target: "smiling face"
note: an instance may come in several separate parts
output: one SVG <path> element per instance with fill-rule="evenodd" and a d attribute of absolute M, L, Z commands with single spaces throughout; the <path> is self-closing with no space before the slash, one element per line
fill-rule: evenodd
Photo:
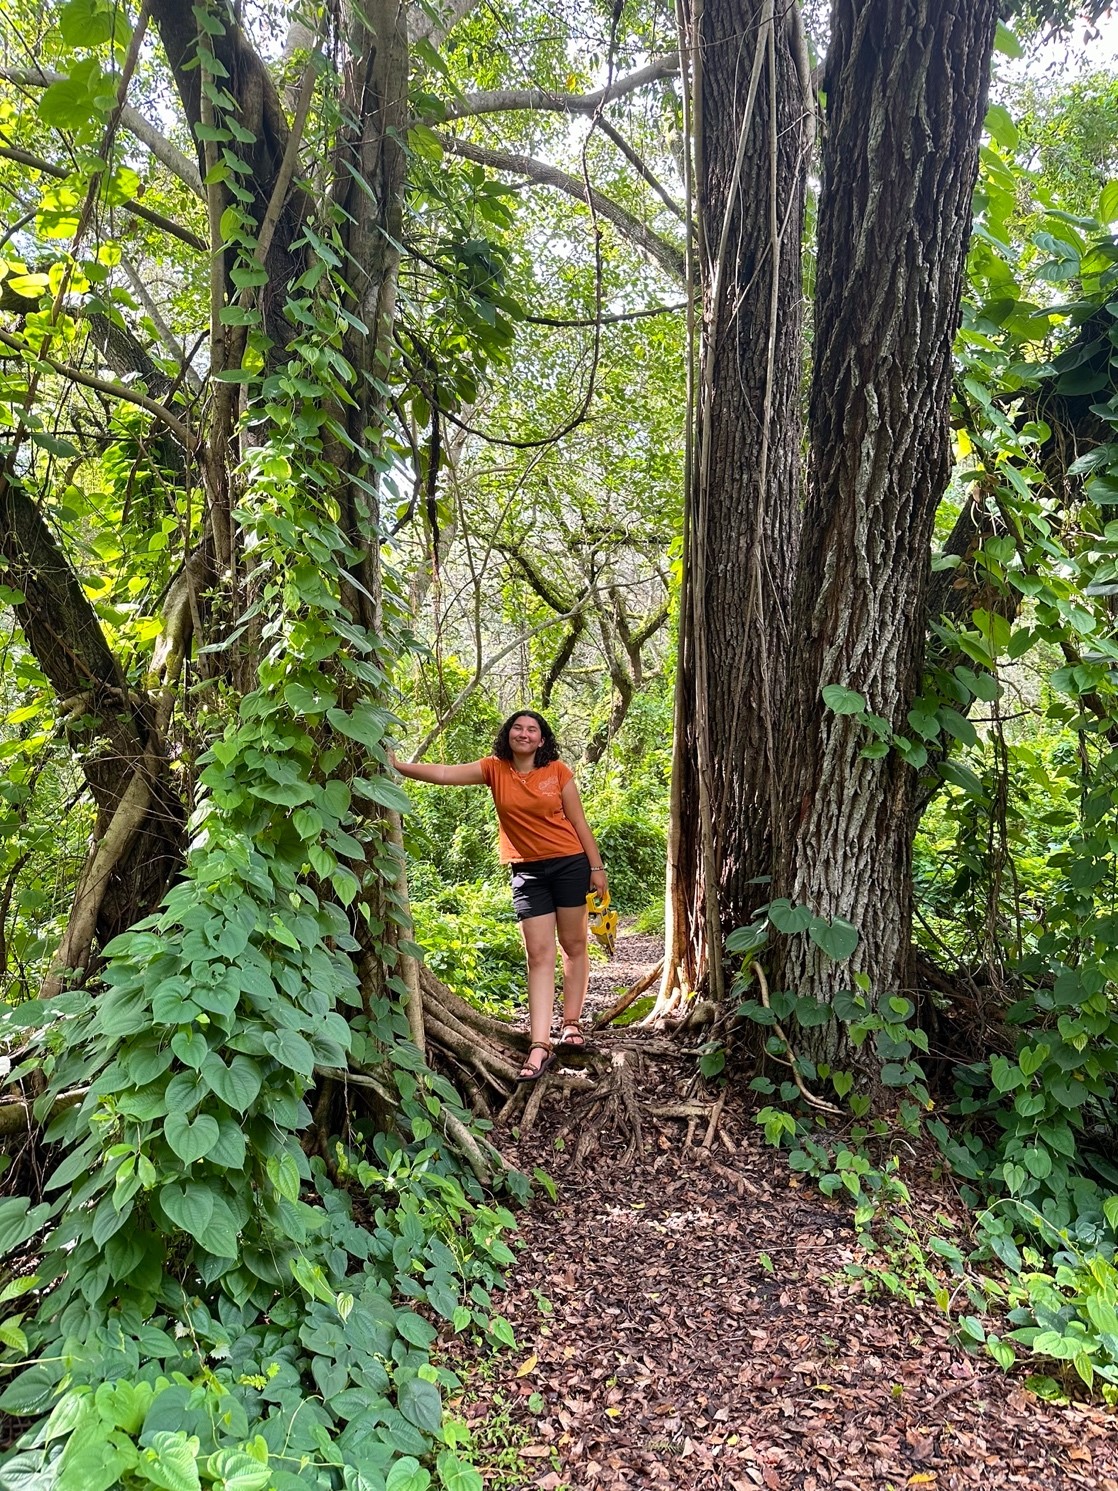
<path fill-rule="evenodd" d="M 523 756 L 534 755 L 543 742 L 543 733 L 537 721 L 528 715 L 517 716 L 509 728 L 509 743 L 514 754 Z"/>

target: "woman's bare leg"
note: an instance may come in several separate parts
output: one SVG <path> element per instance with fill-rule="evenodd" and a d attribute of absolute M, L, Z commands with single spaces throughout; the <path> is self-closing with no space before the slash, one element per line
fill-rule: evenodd
<path fill-rule="evenodd" d="M 550 1031 L 555 999 L 556 931 L 556 914 L 549 913 L 520 920 L 519 925 L 525 948 L 527 967 L 528 997 L 531 1041 L 550 1045 Z M 543 1058 L 539 1051 L 530 1052 L 530 1066 L 537 1067 Z"/>
<path fill-rule="evenodd" d="M 589 979 L 588 932 L 587 925 L 588 911 L 584 903 L 580 907 L 558 907 L 555 915 L 563 965 L 563 1025 L 575 1023 L 580 1019 L 587 992 Z"/>

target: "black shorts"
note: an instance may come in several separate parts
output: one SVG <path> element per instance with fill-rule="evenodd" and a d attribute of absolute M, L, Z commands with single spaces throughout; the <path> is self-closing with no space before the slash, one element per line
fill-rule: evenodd
<path fill-rule="evenodd" d="M 518 920 L 554 913 L 555 909 L 583 906 L 590 888 L 590 868 L 588 855 L 582 853 L 573 855 L 511 864 L 513 907 Z"/>

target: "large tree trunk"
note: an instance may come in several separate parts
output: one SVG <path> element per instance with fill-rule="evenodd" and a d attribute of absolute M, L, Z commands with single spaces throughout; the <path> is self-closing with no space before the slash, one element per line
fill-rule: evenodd
<path fill-rule="evenodd" d="M 74 923 L 59 951 L 58 968 L 85 969 L 95 943 L 102 946 L 154 908 L 181 862 L 186 812 L 170 773 L 163 735 L 166 725 L 150 696 L 130 685 L 105 636 L 87 595 L 29 491 L 19 479 L 0 477 L 0 561 L 6 582 L 23 596 L 13 608 L 28 645 L 57 695 L 59 710 L 97 809 L 93 846 L 76 901 Z M 58 992 L 58 978 L 53 976 L 44 993 Z"/>
<path fill-rule="evenodd" d="M 695 112 L 703 318 L 696 446 L 690 472 L 681 627 L 668 896 L 668 947 L 664 991 L 694 988 L 709 962 L 717 992 L 721 933 L 741 923 L 769 893 L 757 879 L 769 874 L 771 862 L 771 784 L 776 766 L 772 727 L 783 692 L 792 576 L 799 531 L 801 336 L 801 236 L 812 117 L 802 32 L 796 6 L 777 14 L 771 0 L 713 0 L 702 8 Z"/>
<path fill-rule="evenodd" d="M 922 675 L 932 522 L 951 469 L 947 420 L 951 364 L 997 7 L 991 0 L 838 0 L 825 79 L 827 122 L 819 227 L 814 365 L 810 409 L 812 464 L 795 593 L 788 706 L 783 720 L 782 801 L 775 891 L 823 916 L 845 918 L 861 935 L 848 967 L 868 973 L 876 993 L 912 987 L 911 840 L 916 776 L 895 751 L 871 761 L 860 754 L 871 737 L 863 725 L 824 706 L 820 690 L 832 683 L 856 691 L 901 734 Z M 826 1000 L 850 979 L 804 934 L 782 945 L 778 985 Z"/>

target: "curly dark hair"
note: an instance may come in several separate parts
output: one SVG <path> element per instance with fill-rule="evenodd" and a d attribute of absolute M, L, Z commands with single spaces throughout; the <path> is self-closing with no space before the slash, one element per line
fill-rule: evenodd
<path fill-rule="evenodd" d="M 535 754 L 535 766 L 540 767 L 559 759 L 560 753 L 554 732 L 548 722 L 539 714 L 534 711 L 525 709 L 517 711 L 503 723 L 495 738 L 492 753 L 498 759 L 509 762 L 513 762 L 513 754 L 509 739 L 509 733 L 512 726 L 519 718 L 527 717 L 535 721 L 540 728 L 543 738 L 542 742 Z"/>

